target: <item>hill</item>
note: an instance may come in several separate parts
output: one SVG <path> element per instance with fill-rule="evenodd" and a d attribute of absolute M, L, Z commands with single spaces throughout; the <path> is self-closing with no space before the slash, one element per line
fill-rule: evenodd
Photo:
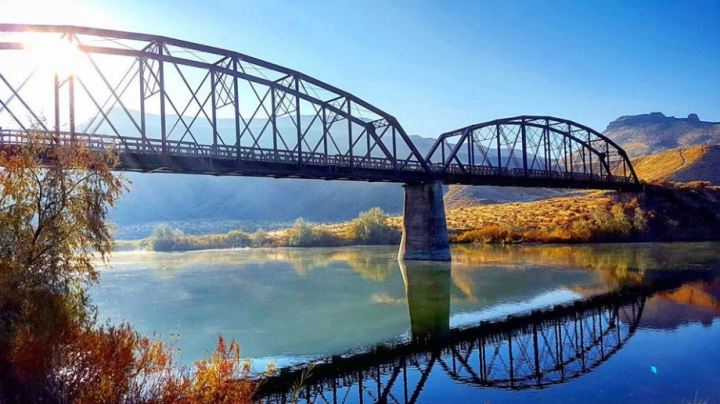
<path fill-rule="evenodd" d="M 701 121 L 696 114 L 691 114 L 686 118 L 675 118 L 658 112 L 647 114 L 623 116 L 609 124 L 604 134 L 624 148 L 628 153 L 632 157 L 650 154 L 673 148 L 684 147 L 706 144 L 720 144 L 720 123 Z"/>
<path fill-rule="evenodd" d="M 669 149 L 655 154 L 632 159 L 633 165 L 639 177 L 644 180 L 652 182 L 665 181 L 681 182 L 698 181 L 707 181 L 716 185 L 720 184 L 720 145 L 701 145 L 684 148 Z"/>

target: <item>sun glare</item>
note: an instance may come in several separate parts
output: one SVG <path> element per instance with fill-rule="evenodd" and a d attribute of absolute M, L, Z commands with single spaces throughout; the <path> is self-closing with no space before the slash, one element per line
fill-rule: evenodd
<path fill-rule="evenodd" d="M 62 38 L 56 35 L 40 34 L 28 34 L 22 40 L 24 47 L 28 50 L 38 66 L 47 69 L 61 77 L 65 77 L 77 74 L 83 63 L 85 56 L 74 42 L 67 38 Z"/>

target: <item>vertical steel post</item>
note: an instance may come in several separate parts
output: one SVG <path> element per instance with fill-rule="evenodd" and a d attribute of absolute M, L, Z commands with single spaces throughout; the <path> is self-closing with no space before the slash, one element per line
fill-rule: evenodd
<path fill-rule="evenodd" d="M 608 176 L 612 174 L 610 171 L 610 157 L 609 144 L 606 140 L 605 144 L 606 148 L 605 157 L 605 161 L 604 161 Z"/>
<path fill-rule="evenodd" d="M 528 175 L 527 156 L 526 130 L 526 127 L 523 120 L 521 124 L 521 135 L 522 149 L 523 165 L 524 175 L 526 176 Z"/>
<path fill-rule="evenodd" d="M 322 115 L 321 120 L 322 118 L 323 132 L 323 150 L 324 160 L 327 165 L 328 159 L 328 146 L 327 142 L 328 130 L 327 123 L 326 110 L 324 106 L 323 106 L 321 110 Z"/>
<path fill-rule="evenodd" d="M 60 140 L 60 88 L 59 78 L 57 73 L 55 73 L 54 78 L 54 120 L 55 140 L 58 144 Z"/>
<path fill-rule="evenodd" d="M 69 111 L 69 126 L 71 138 L 73 142 L 76 140 L 75 131 L 75 86 L 74 84 L 75 78 L 74 74 L 71 74 L 68 79 L 68 83 Z"/>
<path fill-rule="evenodd" d="M 166 95 L 164 79 L 164 63 L 162 58 L 164 45 L 161 41 L 158 44 L 158 52 L 160 56 L 158 63 L 159 90 L 160 102 L 160 108 L 161 140 L 161 149 L 163 154 L 168 154 L 167 144 L 166 121 L 165 101 Z"/>
<path fill-rule="evenodd" d="M 145 59 L 141 57 L 142 58 L 138 58 L 139 66 L 139 73 L 140 107 L 140 118 L 141 132 L 142 148 L 144 149 L 147 144 L 146 130 L 145 107 L 146 96 L 145 91 L 145 82 L 144 73 L 145 63 Z"/>
<path fill-rule="evenodd" d="M 544 140 L 546 155 L 546 159 L 545 170 L 548 172 L 552 171 L 551 170 L 551 155 L 549 130 L 546 126 L 544 129 L 543 127 L 544 137 L 543 135 Z"/>
<path fill-rule="evenodd" d="M 217 107 L 216 102 L 216 79 L 214 70 L 210 70 L 209 75 L 210 73 L 211 90 L 211 117 L 212 121 L 213 141 L 213 147 L 212 152 L 215 157 L 218 153 L 218 139 L 217 120 L 216 111 Z"/>
<path fill-rule="evenodd" d="M 588 150 L 589 166 L 591 177 L 593 174 L 593 168 L 592 151 L 590 147 L 591 147 L 590 133 L 588 131 L 587 135 L 588 139 Z"/>
<path fill-rule="evenodd" d="M 397 170 L 397 152 L 396 137 L 396 133 L 394 125 L 392 128 L 392 139 L 393 159 L 393 168 Z"/>
<path fill-rule="evenodd" d="M 272 87 L 270 87 L 271 99 L 271 116 L 269 117 L 271 121 L 274 158 L 276 159 L 278 158 L 277 139 L 277 133 L 276 112 L 276 108 L 275 89 Z"/>
<path fill-rule="evenodd" d="M 500 175 L 502 171 L 502 161 L 501 150 L 500 129 L 500 125 L 496 125 L 496 131 L 497 153 L 497 161 L 498 175 Z"/>
<path fill-rule="evenodd" d="M 295 95 L 295 105 L 297 133 L 298 155 L 298 164 L 302 164 L 302 133 L 301 116 L 300 109 L 299 86 L 299 78 L 294 76 L 296 94 Z"/>
<path fill-rule="evenodd" d="M 349 152 L 348 150 L 350 168 L 354 167 L 353 166 L 353 145 L 352 126 L 352 122 L 350 118 L 351 116 L 351 101 L 348 97 L 346 103 L 347 108 L 347 112 L 348 116 L 347 115 L 348 126 Z"/>
<path fill-rule="evenodd" d="M 238 80 L 238 58 L 233 58 L 232 68 L 234 73 L 233 76 L 234 113 L 235 128 L 236 146 L 236 159 L 239 161 L 241 158 L 241 141 L 240 118 L 240 114 Z"/>

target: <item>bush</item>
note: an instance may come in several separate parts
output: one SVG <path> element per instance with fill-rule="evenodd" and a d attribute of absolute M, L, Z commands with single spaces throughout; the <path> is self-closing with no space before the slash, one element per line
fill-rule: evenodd
<path fill-rule="evenodd" d="M 460 243 L 501 243 L 517 241 L 520 238 L 518 234 L 513 234 L 509 228 L 505 226 L 493 225 L 489 225 L 479 229 L 477 229 L 464 232 L 457 237 L 456 241 Z"/>
<path fill-rule="evenodd" d="M 266 231 L 261 228 L 251 235 L 251 245 L 254 247 L 265 247 L 274 245 L 274 240 L 270 237 Z"/>
<path fill-rule="evenodd" d="M 151 237 L 150 248 L 155 251 L 172 251 L 176 250 L 178 239 L 183 236 L 182 231 L 174 228 L 166 224 L 160 224 L 155 227 Z"/>
<path fill-rule="evenodd" d="M 400 241 L 401 233 L 399 230 L 388 223 L 388 217 L 381 208 L 376 207 L 367 211 L 361 212 L 358 217 L 350 223 L 349 232 L 353 241 L 359 242 L 365 244 L 395 244 Z"/>
<path fill-rule="evenodd" d="M 235 230 L 229 232 L 225 234 L 205 235 L 196 236 L 186 235 L 181 231 L 164 224 L 156 226 L 150 241 L 149 246 L 152 251 L 182 251 L 223 248 L 237 248 L 248 247 L 252 245 L 253 241 L 247 233 Z"/>
<path fill-rule="evenodd" d="M 306 247 L 321 246 L 334 246 L 342 244 L 342 240 L 337 236 L 326 229 L 321 228 L 310 224 L 299 218 L 294 223 L 292 227 L 288 229 L 286 234 L 288 246 Z"/>

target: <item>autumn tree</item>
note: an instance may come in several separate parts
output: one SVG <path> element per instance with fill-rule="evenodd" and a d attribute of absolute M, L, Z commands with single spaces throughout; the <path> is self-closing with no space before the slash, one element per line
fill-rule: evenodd
<path fill-rule="evenodd" d="M 51 135 L 38 133 L 29 135 L 27 144 L 19 146 L 5 146 L 0 151 L 0 360 L 18 365 L 3 368 L 2 373 L 16 369 L 21 374 L 1 375 L 3 380 L 13 380 L 44 372 L 52 353 L 53 343 L 70 333 L 70 329 L 86 321 L 88 317 L 85 287 L 95 281 L 98 275 L 93 263 L 95 255 L 105 260 L 112 247 L 111 230 L 107 222 L 108 208 L 115 204 L 124 189 L 124 180 L 111 172 L 117 157 L 109 150 L 103 154 L 89 149 L 81 143 L 66 145 L 55 144 Z M 17 350 L 20 340 L 25 348 L 32 348 L 33 353 Z"/>
<path fill-rule="evenodd" d="M 108 208 L 114 205 L 124 190 L 124 181 L 110 171 L 116 163 L 116 156 L 111 151 L 100 153 L 90 150 L 82 143 L 67 145 L 53 145 L 52 138 L 42 134 L 35 134 L 30 137 L 27 145 L 4 149 L 0 155 L 0 259 L 3 263 L 3 273 L 11 275 L 10 286 L 23 289 L 43 288 L 57 293 L 68 292 L 80 282 L 91 283 L 97 279 L 97 273 L 92 263 L 94 253 L 104 260 L 112 247 L 112 237 L 107 220 Z"/>
<path fill-rule="evenodd" d="M 161 342 L 140 335 L 127 324 L 116 326 L 98 326 L 85 294 L 86 288 L 99 278 L 94 262 L 107 259 L 113 244 L 111 229 L 108 223 L 108 209 L 115 204 L 125 188 L 125 181 L 112 173 L 118 157 L 111 150 L 100 152 L 88 148 L 80 142 L 69 145 L 55 144 L 52 136 L 33 134 L 26 145 L 0 148 L 0 402 L 129 402 L 174 403 L 219 402 L 250 402 L 258 384 L 251 379 L 249 362 L 240 360 L 238 345 L 232 340 L 228 345 L 220 336 L 215 354 L 196 363 L 194 373 L 173 363 L 172 350 Z"/>

